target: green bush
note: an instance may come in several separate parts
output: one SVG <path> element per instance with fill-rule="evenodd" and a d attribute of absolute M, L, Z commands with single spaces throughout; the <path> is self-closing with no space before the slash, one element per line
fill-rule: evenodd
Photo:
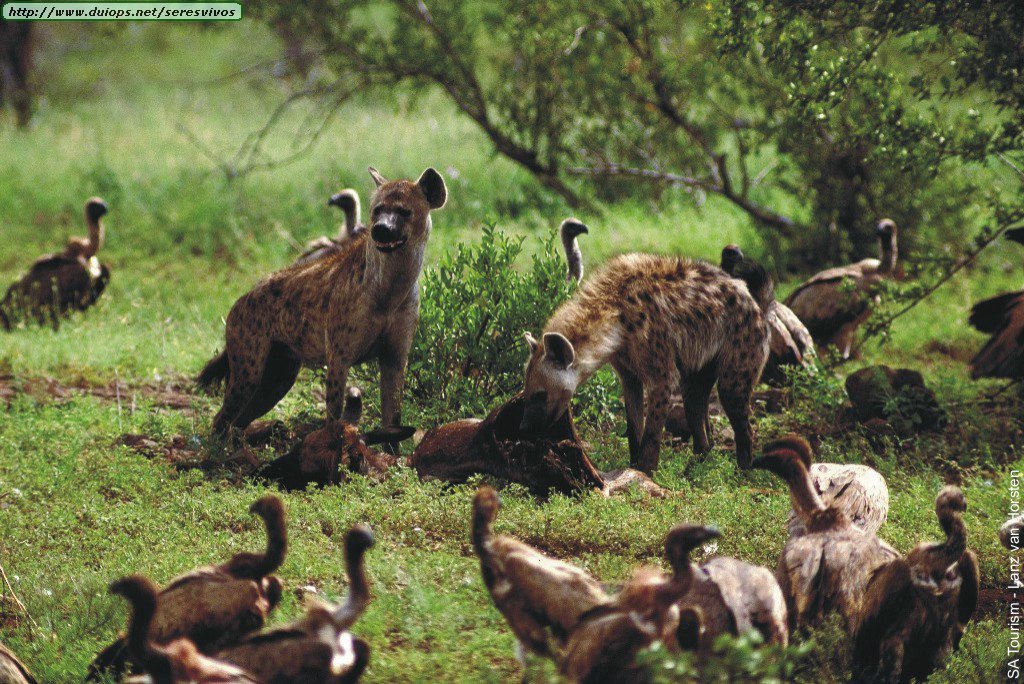
<path fill-rule="evenodd" d="M 568 298 L 574 286 L 566 283 L 564 262 L 558 253 L 553 236 L 547 239 L 542 250 L 531 259 L 530 268 L 520 271 L 514 267 L 522 252 L 523 239 L 510 237 L 488 224 L 484 227 L 481 241 L 475 245 L 461 244 L 423 275 L 421 318 L 407 372 L 408 392 L 418 400 L 435 407 L 440 420 L 483 414 L 521 389 L 527 352 L 522 336 L 525 331 L 538 331 L 556 307 Z"/>

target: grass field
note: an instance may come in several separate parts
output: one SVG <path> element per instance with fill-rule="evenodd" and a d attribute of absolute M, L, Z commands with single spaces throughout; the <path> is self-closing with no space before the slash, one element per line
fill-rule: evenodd
<path fill-rule="evenodd" d="M 264 274 L 289 262 L 308 238 L 335 233 L 339 216 L 324 205 L 330 193 L 350 185 L 367 197 L 372 186 L 365 167 L 373 164 L 389 177 L 415 176 L 429 164 L 444 172 L 449 184 L 450 204 L 435 215 L 428 259 L 433 265 L 459 242 L 476 242 L 486 222 L 525 239 L 526 254 L 538 251 L 568 209 L 542 192 L 532 178 L 492 152 L 486 140 L 439 97 L 349 102 L 311 153 L 290 164 L 229 181 L 212 158 L 227 159 L 286 93 L 274 80 L 254 74 L 226 80 L 220 78 L 277 53 L 273 39 L 257 26 L 246 22 L 219 31 L 197 32 L 159 26 L 103 36 L 56 29 L 42 66 L 44 101 L 30 131 L 0 128 L 0 282 L 12 280 L 35 258 L 83 231 L 80 205 L 94 193 L 109 201 L 107 261 L 114 277 L 98 306 L 54 331 L 32 327 L 0 337 L 0 372 L 15 391 L 0 411 L 0 563 L 36 626 L 0 602 L 0 635 L 45 682 L 80 681 L 89 659 L 123 627 L 126 610 L 105 592 L 112 578 L 139 571 L 161 582 L 188 569 L 261 545 L 262 529 L 245 511 L 265 488 L 223 472 L 181 471 L 116 444 L 123 432 L 206 437 L 218 401 L 198 395 L 186 410 L 157 407 L 144 389 L 182 383 L 222 344 L 223 319 L 234 300 Z M 963 483 L 970 506 L 966 521 L 991 599 L 939 681 L 997 681 L 1008 635 L 997 590 L 1007 582 L 1008 561 L 994 534 L 1007 509 L 1008 469 L 1021 466 L 1020 403 L 998 383 L 969 382 L 966 363 L 983 339 L 966 325 L 966 312 L 976 299 L 1019 286 L 1020 253 L 1000 243 L 978 263 L 898 322 L 885 346 L 867 345 L 863 359 L 803 388 L 790 412 L 758 421 L 761 438 L 795 428 L 827 434 L 845 373 L 874 361 L 920 368 L 951 416 L 947 430 L 876 454 L 858 430 L 825 438 L 821 460 L 871 463 L 887 477 L 893 505 L 880 535 L 901 551 L 941 535 L 933 514 L 933 497 L 946 479 Z M 486 594 L 467 536 L 471 487 L 440 488 L 400 471 L 381 484 L 357 479 L 341 486 L 286 495 L 292 547 L 281 573 L 289 588 L 277 622 L 302 611 L 294 588 L 311 585 L 332 598 L 346 592 L 340 553 L 343 534 L 353 522 L 369 522 L 378 541 L 368 560 L 376 598 L 355 631 L 374 648 L 366 681 L 505 681 L 520 677 L 511 634 Z M 587 567 L 608 582 L 622 581 L 639 562 L 659 562 L 663 534 L 677 521 L 716 523 L 724 532 L 717 551 L 773 567 L 783 542 L 788 494 L 768 475 L 739 473 L 724 449 L 699 459 L 685 446 L 665 447 L 656 481 L 681 493 L 666 500 L 588 496 L 537 501 L 521 490 L 506 489 L 498 528 Z M 584 219 L 592 229 L 583 246 L 588 268 L 621 251 L 639 249 L 713 259 L 726 242 L 738 242 L 756 257 L 763 248 L 744 216 L 712 200 L 698 209 L 689 198 L 670 195 L 660 205 L 621 203 Z M 624 467 L 628 459 L 620 411 L 605 425 L 579 425 L 600 467 Z M 290 420 L 322 411 L 315 374 L 304 371 L 296 388 L 269 417 Z M 119 381 L 130 389 L 113 400 L 79 394 L 57 401 L 40 389 L 42 377 L 91 388 Z M 275 156 L 287 154 L 304 111 L 300 108 L 266 145 Z M 427 401 L 408 409 L 420 427 L 429 428 L 441 418 Z M 797 670 L 804 681 L 828 681 L 811 660 Z M 550 664 L 534 664 L 530 674 L 542 680 L 555 676 Z M 373 397 L 373 368 L 355 376 Z M 831 657 L 831 646 L 822 638 L 818 657 Z M 507 397 L 486 398 L 492 407 Z"/>

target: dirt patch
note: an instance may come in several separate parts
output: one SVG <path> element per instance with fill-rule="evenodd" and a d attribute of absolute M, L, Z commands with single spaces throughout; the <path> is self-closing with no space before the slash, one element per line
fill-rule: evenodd
<path fill-rule="evenodd" d="M 90 384 L 85 381 L 67 384 L 50 377 L 17 378 L 8 374 L 0 376 L 0 401 L 7 405 L 18 395 L 27 395 L 42 401 L 66 401 L 78 396 L 91 396 L 133 408 L 140 399 L 160 407 L 178 410 L 188 409 L 193 406 L 197 398 L 192 392 L 190 380 L 182 378 L 159 384 L 130 384 L 119 380 L 101 385 Z"/>

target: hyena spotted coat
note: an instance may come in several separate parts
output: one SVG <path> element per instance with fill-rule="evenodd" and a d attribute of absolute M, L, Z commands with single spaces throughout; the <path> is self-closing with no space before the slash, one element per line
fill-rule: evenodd
<path fill-rule="evenodd" d="M 651 474 L 657 468 L 661 436 L 671 395 L 681 388 L 696 451 L 703 454 L 711 447 L 704 420 L 711 391 L 717 380 L 721 402 L 735 433 L 737 461 L 745 469 L 751 462 L 752 432 L 749 420 L 750 398 L 768 354 L 768 329 L 761 307 L 742 281 L 734 279 L 712 264 L 675 257 L 629 254 L 615 258 L 585 283 L 573 298 L 557 309 L 546 325 L 541 343 L 526 334 L 532 349 L 525 376 L 527 407 L 522 426 L 525 431 L 541 429 L 563 415 L 576 388 L 609 362 L 621 380 L 627 417 L 627 430 L 632 466 Z"/>
<path fill-rule="evenodd" d="M 383 427 L 398 426 L 406 365 L 420 310 L 419 280 L 431 225 L 430 211 L 444 206 L 448 193 L 439 172 L 429 167 L 415 183 L 407 180 L 389 181 L 370 168 L 377 188 L 371 203 L 371 226 L 328 255 L 311 263 L 295 264 L 266 278 L 236 302 L 227 317 L 225 350 L 206 365 L 198 380 L 200 385 L 211 385 L 226 377 L 224 403 L 213 424 L 214 433 L 225 434 L 233 427 L 241 429 L 272 409 L 292 387 L 301 367 L 327 367 L 326 407 L 328 423 L 339 421 L 343 415 L 349 367 L 376 357 L 380 366 Z"/>

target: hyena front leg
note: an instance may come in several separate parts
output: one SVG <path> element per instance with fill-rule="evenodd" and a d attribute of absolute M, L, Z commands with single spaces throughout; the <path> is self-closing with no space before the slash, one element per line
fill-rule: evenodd
<path fill-rule="evenodd" d="M 658 467 L 661 437 L 668 412 L 672 390 L 679 385 L 679 376 L 673 372 L 669 378 L 658 378 L 656 383 L 646 385 L 646 414 L 644 422 L 643 436 L 641 440 L 639 457 L 635 463 L 631 461 L 632 466 L 651 476 Z"/>
<path fill-rule="evenodd" d="M 637 375 L 627 368 L 616 366 L 616 371 L 621 381 L 627 424 L 627 437 L 631 463 L 638 462 L 640 454 L 640 440 L 644 426 L 644 391 L 642 382 Z"/>
<path fill-rule="evenodd" d="M 382 428 L 397 427 L 401 422 L 401 411 L 405 372 L 415 330 L 417 319 L 414 315 L 411 321 L 403 321 L 392 329 L 386 331 L 379 353 Z M 398 443 L 387 443 L 383 446 L 387 452 L 393 454 L 398 454 Z"/>

